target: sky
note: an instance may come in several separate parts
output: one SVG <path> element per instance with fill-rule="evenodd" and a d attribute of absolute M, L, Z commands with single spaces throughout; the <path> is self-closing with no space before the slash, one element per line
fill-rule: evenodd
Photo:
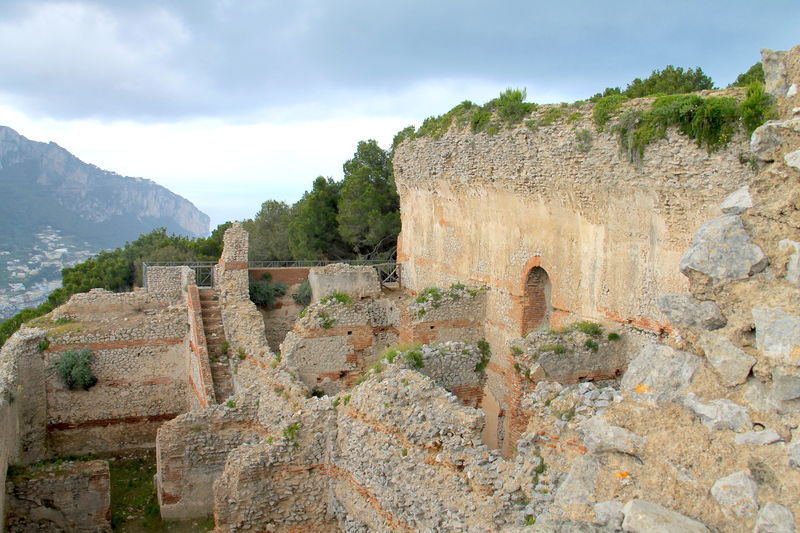
<path fill-rule="evenodd" d="M 188 199 L 212 217 L 212 225 L 252 217 L 267 198 L 294 203 L 319 175 L 341 179 L 343 162 L 352 157 L 359 140 L 374 139 L 387 149 L 395 133 L 432 115 L 440 115 L 465 99 L 483 104 L 508 87 L 526 88 L 529 102 L 546 103 L 581 100 L 610 86 L 620 86 L 670 64 L 687 68 L 699 67 L 723 88 L 760 59 L 760 48 L 784 50 L 800 44 L 800 2 L 796 0 L 604 0 L 520 1 L 436 0 L 120 0 L 92 1 L 0 0 L 0 123 L 33 140 L 58 143 L 84 161 L 123 175 L 152 179 Z"/>

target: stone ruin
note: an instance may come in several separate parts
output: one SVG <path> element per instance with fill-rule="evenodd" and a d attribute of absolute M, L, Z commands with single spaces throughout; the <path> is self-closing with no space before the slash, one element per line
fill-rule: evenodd
<path fill-rule="evenodd" d="M 73 296 L 67 304 L 21 329 L 0 351 L 0 474 L 8 489 L 0 511 L 10 530 L 105 530 L 109 473 L 103 461 L 72 464 L 63 469 L 24 466 L 52 456 L 156 448 L 158 498 L 164 519 L 189 519 L 213 513 L 217 531 L 462 531 L 466 532 L 581 531 L 795 531 L 800 514 L 800 122 L 800 46 L 788 52 L 763 51 L 768 91 L 776 98 L 781 116 L 711 155 L 676 134 L 655 144 L 639 167 L 620 160 L 610 134 L 599 133 L 589 153 L 575 150 L 568 130 L 555 126 L 533 133 L 519 129 L 492 136 L 467 134 L 454 127 L 441 138 L 406 141 L 398 148 L 395 163 L 403 217 L 400 259 L 405 289 L 382 290 L 371 267 L 328 266 L 309 273 L 314 301 L 291 326 L 278 350 L 269 347 L 263 315 L 248 298 L 247 233 L 237 224 L 227 231 L 213 291 L 195 288 L 185 266 L 150 271 L 147 289 L 119 295 L 99 290 Z M 93 349 L 98 384 L 87 391 L 67 391 L 54 376 L 53 360 L 70 346 Z"/>

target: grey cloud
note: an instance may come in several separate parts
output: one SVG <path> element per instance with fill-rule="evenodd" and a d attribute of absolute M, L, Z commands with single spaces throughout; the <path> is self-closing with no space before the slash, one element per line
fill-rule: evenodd
<path fill-rule="evenodd" d="M 534 2 L 523 0 L 509 2 L 412 0 L 386 2 L 361 0 L 227 1 L 222 0 L 168 1 L 40 2 L 11 0 L 0 16 L 0 47 L 16 53 L 0 55 L 0 91 L 29 112 L 65 118 L 84 117 L 158 119 L 242 115 L 268 109 L 312 103 L 323 108 L 344 105 L 368 92 L 393 96 L 424 80 L 481 80 L 503 86 L 516 82 L 537 86 L 580 99 L 611 85 L 619 85 L 669 63 L 690 67 L 701 65 L 718 83 L 725 84 L 757 60 L 759 47 L 784 48 L 795 44 L 800 11 L 796 0 L 777 0 L 761 5 L 751 1 L 721 2 L 621 0 L 615 3 L 590 1 Z"/>

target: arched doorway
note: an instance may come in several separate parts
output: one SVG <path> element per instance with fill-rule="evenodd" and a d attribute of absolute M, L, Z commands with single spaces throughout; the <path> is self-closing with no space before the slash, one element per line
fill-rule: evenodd
<path fill-rule="evenodd" d="M 529 271 L 526 279 L 523 300 L 522 325 L 522 334 L 525 335 L 539 328 L 548 326 L 551 312 L 551 286 L 548 274 L 543 268 L 536 266 Z"/>

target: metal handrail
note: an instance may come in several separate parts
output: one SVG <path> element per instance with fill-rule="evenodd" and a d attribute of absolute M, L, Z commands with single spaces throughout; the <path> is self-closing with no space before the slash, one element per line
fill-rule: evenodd
<path fill-rule="evenodd" d="M 388 282 L 396 282 L 399 286 L 401 282 L 401 264 L 393 261 L 371 259 L 365 260 L 350 259 L 348 260 L 295 260 L 273 261 L 247 261 L 248 268 L 292 268 L 325 266 L 330 264 L 341 263 L 357 266 L 371 266 L 377 269 L 381 275 L 381 286 Z M 147 272 L 149 266 L 186 266 L 194 269 L 197 276 L 198 268 L 212 268 L 218 263 L 214 261 L 157 261 L 155 262 L 142 262 L 143 278 L 143 285 L 147 288 Z M 380 267 L 388 267 L 388 271 L 383 271 Z M 213 271 L 210 278 L 213 286 Z"/>

